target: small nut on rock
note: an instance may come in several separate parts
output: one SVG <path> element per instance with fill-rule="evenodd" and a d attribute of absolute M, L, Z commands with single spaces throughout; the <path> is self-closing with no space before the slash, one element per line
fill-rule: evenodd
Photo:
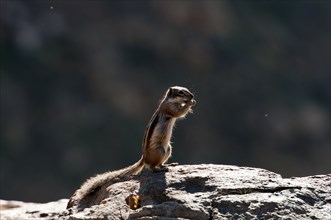
<path fill-rule="evenodd" d="M 135 210 L 139 208 L 140 208 L 140 199 L 139 195 L 138 195 L 135 193 L 131 193 L 125 200 L 127 204 L 131 209 Z"/>
<path fill-rule="evenodd" d="M 108 202 L 107 199 L 105 199 L 101 201 L 100 204 L 106 204 Z"/>

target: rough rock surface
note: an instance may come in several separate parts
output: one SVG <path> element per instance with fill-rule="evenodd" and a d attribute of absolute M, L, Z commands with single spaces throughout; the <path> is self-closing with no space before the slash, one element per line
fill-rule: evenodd
<path fill-rule="evenodd" d="M 65 210 L 67 200 L 65 199 L 44 204 L 38 204 L 17 202 L 1 201 L 1 219 L 61 219 L 65 220 L 96 219 L 195 219 L 203 220 L 220 219 L 331 219 L 331 174 L 305 177 L 282 178 L 280 175 L 263 169 L 255 168 L 220 165 L 185 165 L 183 166 L 170 166 L 168 172 L 153 173 L 149 171 L 144 171 L 139 175 L 118 182 L 108 187 L 106 193 L 108 198 L 101 204 L 76 213 L 72 210 Z M 132 192 L 136 192 L 140 199 L 139 209 L 134 210 L 130 209 L 125 200 Z"/>

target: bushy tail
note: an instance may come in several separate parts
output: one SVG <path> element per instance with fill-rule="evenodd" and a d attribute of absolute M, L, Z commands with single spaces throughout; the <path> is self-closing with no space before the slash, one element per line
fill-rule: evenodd
<path fill-rule="evenodd" d="M 134 164 L 128 167 L 119 170 L 107 172 L 102 174 L 99 174 L 86 180 L 82 185 L 71 197 L 67 205 L 67 209 L 79 204 L 83 199 L 89 195 L 98 188 L 110 182 L 116 178 L 120 178 L 123 177 L 137 174 L 141 172 L 141 171 L 144 167 L 143 156 L 141 159 Z"/>

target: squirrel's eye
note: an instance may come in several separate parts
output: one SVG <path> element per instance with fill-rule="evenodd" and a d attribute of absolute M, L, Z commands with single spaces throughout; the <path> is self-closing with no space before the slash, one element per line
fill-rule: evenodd
<path fill-rule="evenodd" d="M 181 90 L 179 91 L 178 92 L 178 93 L 180 96 L 184 96 L 186 94 Z"/>

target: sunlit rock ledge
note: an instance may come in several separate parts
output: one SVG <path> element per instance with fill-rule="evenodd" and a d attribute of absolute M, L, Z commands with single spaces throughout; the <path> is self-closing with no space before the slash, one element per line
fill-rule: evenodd
<path fill-rule="evenodd" d="M 214 219 L 312 219 L 331 219 L 331 174 L 302 177 L 283 178 L 278 174 L 264 169 L 223 165 L 202 164 L 200 165 L 185 165 L 169 166 L 169 171 L 153 173 L 147 170 L 136 176 L 121 180 L 116 183 L 106 187 L 100 193 L 104 198 L 102 204 L 93 206 L 80 211 L 72 209 L 66 210 L 67 198 L 43 204 L 1 200 L 1 220 L 16 219 L 62 219 L 66 220 L 103 219 L 195 219 L 203 220 Z M 127 205 L 126 198 L 134 193 L 139 200 L 136 210 Z"/>

